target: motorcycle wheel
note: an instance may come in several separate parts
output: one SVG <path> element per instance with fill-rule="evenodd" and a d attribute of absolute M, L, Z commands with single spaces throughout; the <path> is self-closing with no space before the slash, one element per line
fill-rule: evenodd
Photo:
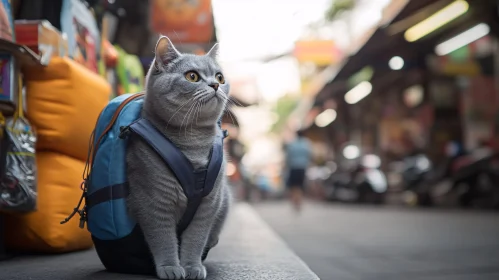
<path fill-rule="evenodd" d="M 374 198 L 373 203 L 377 205 L 379 205 L 384 204 L 385 200 L 385 195 L 383 194 L 376 193 L 375 195 L 374 193 Z"/>
<path fill-rule="evenodd" d="M 419 206 L 428 207 L 434 206 L 433 205 L 433 200 L 430 194 L 428 193 L 418 193 L 417 196 L 417 203 Z"/>
<path fill-rule="evenodd" d="M 472 178 L 467 181 L 458 183 L 458 186 L 464 186 L 458 189 L 459 196 L 458 199 L 459 206 L 463 208 L 470 208 L 472 207 L 482 209 L 495 209 L 497 202 L 496 190 L 495 184 L 491 179 L 490 174 L 485 173 L 479 175 Z"/>
<path fill-rule="evenodd" d="M 367 184 L 364 184 L 359 187 L 358 192 L 359 196 L 358 197 L 358 202 L 360 203 L 373 204 L 380 205 L 378 204 L 383 204 L 385 200 L 385 198 L 384 194 L 377 193 L 373 191 L 371 187 Z"/>

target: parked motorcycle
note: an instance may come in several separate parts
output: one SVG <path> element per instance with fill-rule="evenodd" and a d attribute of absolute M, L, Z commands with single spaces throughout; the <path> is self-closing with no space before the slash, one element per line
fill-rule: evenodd
<path fill-rule="evenodd" d="M 431 198 L 429 194 L 425 189 L 420 186 L 427 180 L 429 175 L 432 171 L 432 164 L 429 158 L 424 153 L 415 153 L 415 154 L 408 156 L 402 160 L 402 168 L 401 173 L 403 185 L 405 203 L 412 205 L 417 205 L 428 206 L 432 204 Z"/>
<path fill-rule="evenodd" d="M 495 154 L 484 154 L 478 155 L 474 153 L 463 160 L 467 160 L 462 166 L 457 168 L 452 177 L 453 181 L 452 187 L 450 191 L 457 194 L 459 205 L 463 207 L 494 208 L 499 208 L 499 155 Z"/>
<path fill-rule="evenodd" d="M 423 179 L 408 190 L 414 192 L 418 205 L 427 206 L 433 205 L 435 201 L 447 197 L 455 197 L 460 207 L 499 208 L 499 155 L 493 154 L 486 149 L 478 149 L 468 154 L 463 154 L 449 158 L 424 175 Z"/>
<path fill-rule="evenodd" d="M 350 170 L 338 171 L 332 174 L 325 182 L 325 194 L 327 199 L 333 201 L 382 204 L 384 202 L 388 186 L 387 180 L 385 175 L 379 168 L 379 158 L 375 155 L 367 155 Z"/>

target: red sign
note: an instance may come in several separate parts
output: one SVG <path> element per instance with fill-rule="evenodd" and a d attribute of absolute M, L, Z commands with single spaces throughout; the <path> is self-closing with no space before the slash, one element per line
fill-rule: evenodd
<path fill-rule="evenodd" d="M 211 41 L 214 31 L 214 25 L 211 4 L 211 0 L 150 0 L 151 29 L 155 32 L 167 36 L 175 43 L 206 43 Z"/>

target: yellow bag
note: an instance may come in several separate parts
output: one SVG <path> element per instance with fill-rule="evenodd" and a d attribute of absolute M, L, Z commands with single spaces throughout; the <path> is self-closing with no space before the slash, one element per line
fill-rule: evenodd
<path fill-rule="evenodd" d="M 92 247 L 92 242 L 90 234 L 87 230 L 79 228 L 79 219 L 76 217 L 64 225 L 60 224 L 72 211 L 81 196 L 82 192 L 79 187 L 81 183 L 85 162 L 61 154 L 49 152 L 37 152 L 38 180 L 38 192 L 37 211 L 27 214 L 6 214 L 6 246 L 17 250 L 53 253 L 74 251 Z"/>
<path fill-rule="evenodd" d="M 62 153 L 84 161 L 87 157 L 89 139 L 101 110 L 107 105 L 111 91 L 111 87 L 103 78 L 68 58 L 54 57 L 47 67 L 39 67 L 27 68 L 24 74 L 26 86 L 27 106 L 28 119 L 36 129 L 38 137 L 37 150 L 47 150 Z"/>

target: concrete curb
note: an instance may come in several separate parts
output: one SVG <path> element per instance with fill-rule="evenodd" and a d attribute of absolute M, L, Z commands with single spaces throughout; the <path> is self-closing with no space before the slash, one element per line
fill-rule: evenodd
<path fill-rule="evenodd" d="M 313 280 L 320 279 L 310 269 L 288 246 L 263 220 L 251 206 L 245 203 L 239 203 L 233 206 L 231 215 L 223 232 L 220 240 L 220 244 L 211 251 L 206 263 L 209 275 L 208 279 L 218 280 L 227 279 L 284 280 L 296 279 L 297 280 Z"/>
<path fill-rule="evenodd" d="M 236 203 L 233 208 L 221 237 L 220 242 L 210 253 L 205 263 L 208 273 L 208 280 L 243 280 L 247 279 L 256 280 L 314 280 L 319 279 L 309 268 L 263 220 L 250 205 L 242 203 Z M 116 274 L 106 272 L 94 250 L 58 255 L 20 257 L 0 262 L 0 280 L 24 280 L 28 279 L 45 280 L 114 279 L 118 280 L 139 279 L 157 279 L 153 277 Z"/>

